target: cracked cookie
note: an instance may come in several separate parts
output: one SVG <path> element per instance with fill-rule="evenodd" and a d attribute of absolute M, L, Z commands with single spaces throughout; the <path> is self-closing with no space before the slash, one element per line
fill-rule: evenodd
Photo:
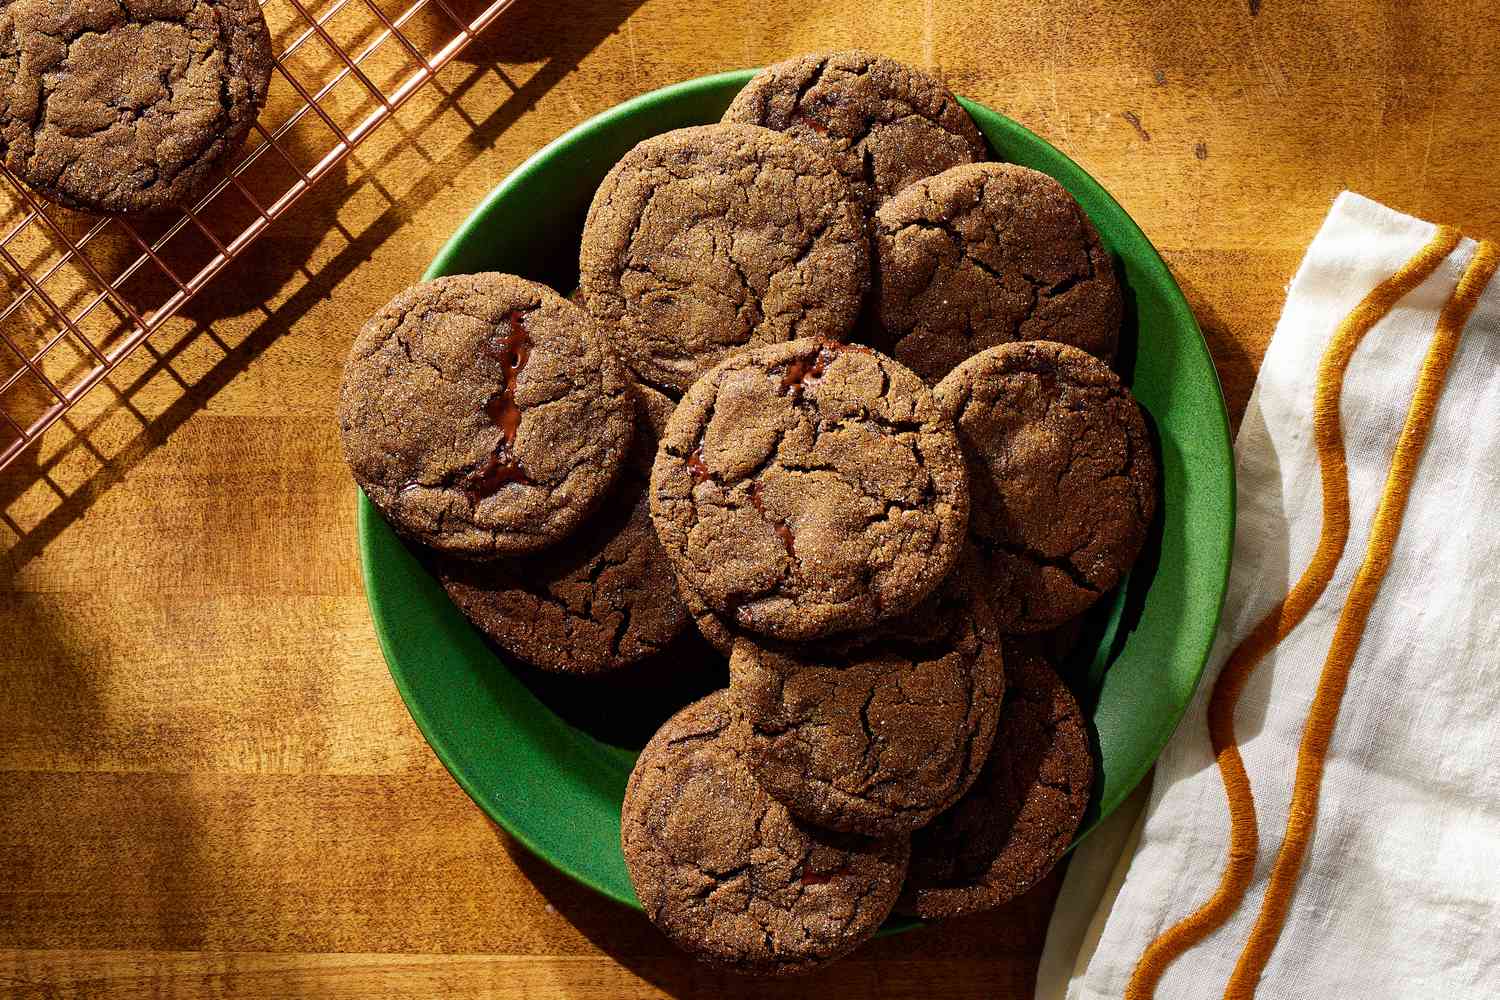
<path fill-rule="evenodd" d="M 646 914 L 674 943 L 700 959 L 747 974 L 786 975 L 806 972 L 836 959 L 873 935 L 892 908 L 906 871 L 910 839 L 905 835 L 876 839 L 821 830 L 798 821 L 756 783 L 745 766 L 729 693 L 721 691 L 686 707 L 665 723 L 642 751 L 628 782 L 622 813 L 621 842 L 631 881 Z"/>
<path fill-rule="evenodd" d="M 942 83 L 928 74 L 888 58 L 857 50 L 800 56 L 761 70 L 737 95 L 722 120 L 757 125 L 781 131 L 826 153 L 866 200 L 877 204 L 915 181 L 961 164 L 986 160 L 988 148 L 971 118 Z"/>
<path fill-rule="evenodd" d="M 981 574 L 1003 632 L 1036 632 L 1052 628 L 1083 612 L 1102 594 L 1115 586 L 1139 555 L 1156 508 L 1157 468 L 1145 421 L 1131 393 L 1104 363 L 1076 348 L 1046 341 L 1011 344 L 987 350 L 954 369 L 934 391 L 941 413 L 956 425 L 968 463 L 972 502 L 969 531 L 980 556 Z"/>
<path fill-rule="evenodd" d="M 634 426 L 633 405 L 622 366 L 606 350 L 589 315 L 544 286 L 513 276 L 492 273 L 445 277 L 406 289 L 369 321 L 356 339 L 343 376 L 339 417 L 345 456 L 359 484 L 399 533 L 443 552 L 477 560 L 532 551 L 559 541 L 579 526 L 611 486 L 631 443 Z"/>
<path fill-rule="evenodd" d="M 1002 343 L 1048 339 L 1076 346 L 1109 362 L 1114 356 L 1121 324 L 1122 296 L 1113 265 L 1092 223 L 1069 193 L 1056 181 L 1041 172 L 1010 164 L 984 163 L 957 167 L 914 184 L 882 206 L 876 216 L 875 239 L 878 262 L 875 300 L 879 321 L 893 345 L 891 354 L 933 383 L 971 355 Z"/>
<path fill-rule="evenodd" d="M 657 441 L 674 406 L 668 398 L 646 387 L 632 386 L 636 407 L 636 437 L 627 462 L 612 490 L 577 531 L 556 545 L 531 555 L 482 562 L 440 557 L 436 571 L 451 599 L 479 629 L 507 651 L 540 669 L 569 674 L 593 674 L 630 665 L 664 649 L 687 625 L 687 611 L 677 593 L 677 584 L 650 522 L 647 493 Z"/>
<path fill-rule="evenodd" d="M 911 832 L 954 803 L 976 779 L 992 746 L 1005 686 L 1001 639 L 986 601 L 974 586 L 966 558 L 944 584 L 908 615 L 854 635 L 798 645 L 739 638 L 730 660 L 731 691 L 746 722 L 744 758 L 757 782 L 800 818 L 822 827 L 870 835 Z"/>
<path fill-rule="evenodd" d="M 103 3 L 80 0 L 13 0 L 0 6 L 0 156 L 11 171 L 45 196 L 71 207 L 107 213 L 147 213 L 190 201 L 207 187 L 219 166 L 239 148 L 265 101 L 273 62 L 268 29 L 256 0 L 125 0 Z"/>
<path fill-rule="evenodd" d="M 1083 718 L 1075 698 L 1045 659 L 1006 644 L 1007 693 L 990 759 L 972 789 L 949 810 L 913 835 L 910 871 L 897 908 L 899 912 L 929 918 L 960 916 L 998 906 L 1023 893 L 1046 875 L 1064 855 L 1087 806 L 1095 769 Z"/>
<path fill-rule="evenodd" d="M 929 389 L 908 369 L 866 347 L 809 339 L 737 353 L 694 384 L 671 418 L 652 473 L 651 512 L 659 537 L 683 585 L 736 627 L 787 640 L 807 640 L 904 614 L 935 589 L 958 559 L 968 515 L 969 493 L 964 461 L 951 423 L 941 417 Z"/>
<path fill-rule="evenodd" d="M 580 250 L 581 287 L 587 307 L 600 322 L 619 354 L 641 380 L 677 396 L 722 359 L 740 348 L 808 337 L 841 338 L 851 329 L 869 285 L 869 243 L 860 203 L 848 184 L 822 156 L 771 130 L 742 125 L 719 125 L 680 129 L 641 142 L 613 167 L 596 193 L 586 219 Z"/>

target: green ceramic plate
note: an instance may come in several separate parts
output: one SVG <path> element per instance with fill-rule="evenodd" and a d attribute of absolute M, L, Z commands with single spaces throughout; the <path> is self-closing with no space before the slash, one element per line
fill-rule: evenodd
<path fill-rule="evenodd" d="M 1020 125 L 973 102 L 964 101 L 997 156 L 1055 176 L 1079 199 L 1119 261 L 1129 290 L 1122 359 L 1126 377 L 1155 424 L 1163 467 L 1164 509 L 1144 558 L 1114 601 L 1095 610 L 1085 642 L 1065 671 L 1092 716 L 1102 776 L 1081 836 L 1113 810 L 1143 777 L 1173 731 L 1198 682 L 1217 624 L 1229 566 L 1234 517 L 1233 464 L 1226 413 L 1214 367 L 1193 315 L 1157 252 L 1117 203 L 1074 162 Z M 685 644 L 673 669 L 620 681 L 570 682 L 507 666 L 456 610 L 413 552 L 396 538 L 370 504 L 361 497 L 359 531 L 365 585 L 377 635 L 400 693 L 435 752 L 474 801 L 521 843 L 562 871 L 620 902 L 637 907 L 619 848 L 620 803 L 637 748 L 676 707 L 724 683 L 724 666 L 703 647 Z M 716 120 L 750 74 L 747 70 L 703 78 L 643 95 L 586 122 L 531 157 L 489 195 L 438 255 L 425 277 L 490 270 L 518 273 L 567 292 L 576 285 L 578 236 L 593 192 L 608 169 L 635 143 L 663 131 Z"/>

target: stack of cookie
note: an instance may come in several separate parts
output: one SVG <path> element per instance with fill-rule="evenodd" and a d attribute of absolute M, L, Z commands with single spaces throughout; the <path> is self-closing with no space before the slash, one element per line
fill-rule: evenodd
<path fill-rule="evenodd" d="M 793 59 L 756 75 L 717 125 L 675 131 L 638 144 L 605 177 L 584 225 L 577 304 L 536 283 L 496 274 L 444 278 L 404 292 L 363 329 L 346 371 L 339 417 L 354 476 L 398 532 L 432 549 L 437 573 L 459 607 L 507 653 L 542 669 L 590 675 L 656 656 L 692 624 L 729 660 L 730 686 L 671 717 L 641 753 L 623 804 L 621 846 L 646 914 L 677 943 L 704 960 L 758 975 L 806 971 L 850 951 L 894 910 L 933 918 L 1002 904 L 1035 883 L 1061 858 L 1087 805 L 1093 768 L 1082 711 L 1041 651 L 1129 570 L 1155 512 L 1156 466 L 1142 414 L 1110 366 L 1121 323 L 1121 291 L 1095 229 L 1060 185 L 1033 170 L 989 162 L 975 124 L 937 80 L 884 58 L 853 52 Z"/>

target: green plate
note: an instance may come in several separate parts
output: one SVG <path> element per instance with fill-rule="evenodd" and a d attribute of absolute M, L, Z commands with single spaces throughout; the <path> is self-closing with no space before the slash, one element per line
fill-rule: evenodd
<path fill-rule="evenodd" d="M 1234 512 L 1233 465 L 1227 417 L 1215 369 L 1190 309 L 1157 252 L 1119 205 L 1085 172 L 1055 148 L 1011 120 L 972 102 L 964 101 L 997 157 L 1048 172 L 1076 195 L 1118 260 L 1127 286 L 1127 319 L 1121 354 L 1125 375 L 1153 422 L 1163 466 L 1164 503 L 1146 553 L 1119 594 L 1093 612 L 1085 641 L 1065 671 L 1092 716 L 1101 777 L 1080 837 L 1111 812 L 1142 779 L 1173 731 L 1199 680 L 1217 625 L 1230 562 Z M 522 844 L 570 876 L 627 905 L 638 907 L 619 848 L 620 803 L 637 748 L 677 706 L 724 683 L 724 665 L 702 646 L 684 645 L 675 669 L 622 681 L 571 682 L 506 665 L 459 613 L 419 560 L 362 496 L 358 514 L 362 569 L 375 629 L 397 686 L 419 728 L 456 780 L 481 808 Z M 566 293 L 576 284 L 579 232 L 593 192 L 609 168 L 638 141 L 672 129 L 715 121 L 750 75 L 748 70 L 698 79 L 639 96 L 583 124 L 532 156 L 490 194 L 446 245 L 425 277 L 498 269 L 543 281 Z"/>

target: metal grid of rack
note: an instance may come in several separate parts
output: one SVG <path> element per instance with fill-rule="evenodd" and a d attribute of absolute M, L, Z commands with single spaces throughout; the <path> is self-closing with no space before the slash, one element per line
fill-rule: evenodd
<path fill-rule="evenodd" d="M 459 53 L 515 0 L 259 0 L 271 29 L 276 59 L 269 99 L 244 149 L 216 185 L 179 214 L 141 220 L 87 215 L 45 202 L 0 165 L 0 271 L 6 304 L 0 310 L 0 470 L 13 461 L 252 244 Z"/>

